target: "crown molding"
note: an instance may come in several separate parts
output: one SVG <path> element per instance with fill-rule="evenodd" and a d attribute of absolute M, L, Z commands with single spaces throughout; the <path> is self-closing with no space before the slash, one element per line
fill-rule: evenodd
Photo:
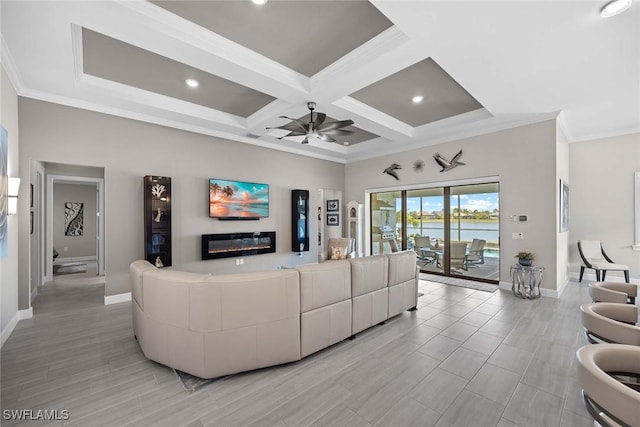
<path fill-rule="evenodd" d="M 18 69 L 14 59 L 2 34 L 0 34 L 0 61 L 7 74 L 10 81 L 16 91 L 17 95 L 21 96 L 24 91 L 24 84 L 18 71 Z"/>

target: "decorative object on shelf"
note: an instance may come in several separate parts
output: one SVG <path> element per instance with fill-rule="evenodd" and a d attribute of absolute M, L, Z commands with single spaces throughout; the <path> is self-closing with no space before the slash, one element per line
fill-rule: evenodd
<path fill-rule="evenodd" d="M 295 189 L 291 191 L 292 225 L 291 234 L 291 238 L 292 251 L 301 254 L 310 249 L 309 238 L 309 190 Z"/>
<path fill-rule="evenodd" d="M 145 176 L 143 189 L 144 199 L 144 223 L 145 259 L 157 267 L 168 267 L 172 265 L 171 211 L 171 178 L 159 176 Z"/>
<path fill-rule="evenodd" d="M 414 172 L 419 173 L 424 171 L 424 167 L 425 165 L 424 161 L 420 160 L 418 160 L 414 162 L 413 167 Z"/>
<path fill-rule="evenodd" d="M 393 177 L 397 180 L 399 180 L 396 170 L 401 169 L 403 168 L 397 163 L 393 163 L 382 172 Z"/>
<path fill-rule="evenodd" d="M 316 107 L 316 102 L 307 102 L 307 107 L 310 111 L 310 121 L 306 123 L 298 119 L 291 118 L 286 116 L 278 116 L 291 121 L 288 123 L 278 127 L 267 127 L 267 129 L 278 129 L 287 131 L 287 134 L 276 138 L 281 139 L 289 137 L 304 136 L 300 144 L 308 144 L 310 138 L 315 138 L 325 142 L 337 142 L 332 136 L 341 136 L 352 135 L 355 131 L 343 129 L 354 124 L 353 120 L 336 121 L 324 123 L 327 114 L 317 112 L 314 119 L 314 111 Z"/>
<path fill-rule="evenodd" d="M 83 203 L 77 202 L 65 202 L 65 236 L 83 236 Z"/>
<path fill-rule="evenodd" d="M 433 156 L 435 160 L 442 168 L 439 172 L 444 172 L 452 169 L 460 165 L 465 165 L 465 163 L 459 161 L 462 154 L 462 150 L 460 150 L 450 161 L 443 157 L 438 152 Z"/>
<path fill-rule="evenodd" d="M 339 226 L 339 214 L 337 213 L 327 213 L 327 226 Z"/>
<path fill-rule="evenodd" d="M 515 257 L 518 258 L 518 263 L 522 266 L 531 266 L 535 257 L 533 253 L 524 251 L 519 251 Z"/>
<path fill-rule="evenodd" d="M 166 191 L 166 187 L 164 185 L 156 184 L 152 186 L 151 191 L 152 196 L 156 197 L 157 198 L 161 198 L 163 193 Z"/>
<path fill-rule="evenodd" d="M 247 232 L 245 233 L 227 233 L 202 235 L 201 240 L 202 260 L 255 255 L 261 254 L 272 253 L 276 251 L 276 232 Z"/>
<path fill-rule="evenodd" d="M 560 219 L 559 217 L 560 232 L 565 232 L 569 230 L 569 187 L 566 181 L 561 179 L 560 182 Z"/>
<path fill-rule="evenodd" d="M 269 217 L 269 185 L 264 183 L 260 183 L 214 179 L 209 179 L 209 217 L 214 218 L 232 220 L 256 220 Z"/>
<path fill-rule="evenodd" d="M 327 200 L 327 212 L 338 212 L 339 210 L 339 201 L 338 199 L 334 199 L 332 200 Z"/>

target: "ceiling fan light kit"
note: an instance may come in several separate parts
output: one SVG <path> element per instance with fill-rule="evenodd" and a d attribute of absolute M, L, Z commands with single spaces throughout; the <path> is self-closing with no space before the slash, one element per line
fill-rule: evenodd
<path fill-rule="evenodd" d="M 304 144 L 309 144 L 309 138 L 314 138 L 319 139 L 325 142 L 338 142 L 331 136 L 341 136 L 352 135 L 354 131 L 343 129 L 354 124 L 353 120 L 348 120 L 329 122 L 325 123 L 326 114 L 317 112 L 314 119 L 314 112 L 316 108 L 316 103 L 311 101 L 307 103 L 307 107 L 310 111 L 310 115 L 309 122 L 306 123 L 298 119 L 291 118 L 286 116 L 278 116 L 291 121 L 284 125 L 276 127 L 267 127 L 267 129 L 279 129 L 288 131 L 288 134 L 276 138 L 281 139 L 289 137 L 300 136 L 305 136 L 301 143 Z"/>
<path fill-rule="evenodd" d="M 614 16 L 619 14 L 623 12 L 629 8 L 632 4 L 632 0 L 613 0 L 604 5 L 600 12 L 601 17 L 606 18 Z"/>

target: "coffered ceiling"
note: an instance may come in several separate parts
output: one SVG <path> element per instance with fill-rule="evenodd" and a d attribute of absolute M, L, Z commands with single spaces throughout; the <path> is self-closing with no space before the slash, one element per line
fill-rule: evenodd
<path fill-rule="evenodd" d="M 640 6 L 636 3 L 626 13 L 609 19 L 599 18 L 602 1 L 408 1 L 269 1 L 262 6 L 247 1 L 1 1 L 2 62 L 20 95 L 145 121 L 251 144 L 342 162 L 383 155 L 557 117 L 563 134 L 571 142 L 640 131 Z M 283 132 L 266 128 L 286 124 L 282 116 L 309 120 L 306 101 L 316 101 L 318 111 L 328 114 L 326 121 L 352 119 L 354 134 L 329 143 L 311 138 L 309 145 L 300 145 L 301 137 L 277 139 Z M 185 79 L 198 80 L 198 88 L 187 87 Z M 411 102 L 419 94 L 421 103 Z"/>

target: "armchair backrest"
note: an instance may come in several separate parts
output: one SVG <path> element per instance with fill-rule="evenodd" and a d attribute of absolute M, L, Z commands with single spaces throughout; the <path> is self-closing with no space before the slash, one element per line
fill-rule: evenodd
<path fill-rule="evenodd" d="M 478 252 L 483 250 L 487 240 L 474 238 L 469 249 L 470 252 Z"/>
<path fill-rule="evenodd" d="M 429 236 L 415 236 L 414 239 L 416 251 L 418 251 L 422 248 L 431 248 L 431 240 Z"/>
<path fill-rule="evenodd" d="M 451 242 L 450 247 L 451 245 L 451 253 L 450 257 L 452 260 L 457 259 L 457 260 L 464 259 L 466 252 L 467 244 L 464 242 Z"/>
<path fill-rule="evenodd" d="M 580 240 L 577 244 L 581 256 L 586 263 L 591 262 L 589 261 L 603 260 L 602 249 L 600 240 Z"/>

